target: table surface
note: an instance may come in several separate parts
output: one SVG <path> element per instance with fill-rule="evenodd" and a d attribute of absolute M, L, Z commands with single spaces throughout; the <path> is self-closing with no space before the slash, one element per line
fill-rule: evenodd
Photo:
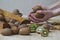
<path fill-rule="evenodd" d="M 0 40 L 60 40 L 60 30 L 52 30 L 49 34 L 49 36 L 47 37 L 43 37 L 39 34 L 35 33 L 31 33 L 30 35 L 18 35 L 6 36 L 2 36 L 0 33 Z"/>

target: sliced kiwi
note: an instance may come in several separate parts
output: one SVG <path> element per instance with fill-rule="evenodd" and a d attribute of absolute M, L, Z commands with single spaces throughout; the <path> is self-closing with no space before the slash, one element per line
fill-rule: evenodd
<path fill-rule="evenodd" d="M 36 27 L 37 29 L 38 25 L 33 23 L 34 24 L 30 24 L 30 26 L 29 24 L 30 30 L 32 33 L 36 32 Z"/>
<path fill-rule="evenodd" d="M 41 32 L 41 36 L 46 37 L 47 37 L 49 32 L 48 31 L 47 29 L 43 29 Z"/>

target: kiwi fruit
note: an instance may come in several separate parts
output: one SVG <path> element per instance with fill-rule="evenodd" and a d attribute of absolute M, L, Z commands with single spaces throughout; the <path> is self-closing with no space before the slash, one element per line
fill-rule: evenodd
<path fill-rule="evenodd" d="M 18 28 L 16 26 L 12 26 L 11 28 L 12 32 L 12 34 L 18 34 Z"/>
<path fill-rule="evenodd" d="M 34 13 L 38 10 L 43 10 L 43 8 L 39 5 L 37 5 L 32 8 Z"/>
<path fill-rule="evenodd" d="M 12 18 L 5 17 L 6 21 L 9 23 L 11 19 Z"/>
<path fill-rule="evenodd" d="M 30 30 L 29 27 L 24 27 L 26 28 L 22 28 L 19 30 L 19 34 L 24 35 L 29 35 L 30 34 Z"/>
<path fill-rule="evenodd" d="M 43 26 L 40 26 L 36 29 L 36 33 L 40 34 L 42 30 L 43 28 L 44 30 Z"/>
<path fill-rule="evenodd" d="M 53 28 L 53 26 L 48 24 L 44 24 L 42 25 L 45 29 L 50 30 L 54 29 Z"/>
<path fill-rule="evenodd" d="M 13 24 L 18 20 L 13 19 L 9 21 L 11 22 L 9 23 L 13 23 Z"/>
<path fill-rule="evenodd" d="M 14 24 L 9 22 L 8 24 L 11 26 L 15 25 Z"/>
<path fill-rule="evenodd" d="M 11 28 L 11 27 L 8 23 L 4 22 L 3 25 L 3 29 L 6 28 Z"/>
<path fill-rule="evenodd" d="M 13 20 L 10 20 L 8 24 L 11 26 L 15 25 L 16 20 L 12 19 Z"/>
<path fill-rule="evenodd" d="M 40 18 L 39 19 L 44 17 L 46 15 L 42 14 L 36 13 L 36 11 L 41 10 L 47 10 L 40 5 L 37 5 L 32 8 L 33 9 L 33 13 L 34 13 L 36 18 Z"/>
<path fill-rule="evenodd" d="M 40 34 L 42 35 L 40 36 L 47 37 L 49 32 L 48 31 L 47 29 L 42 29 Z"/>
<path fill-rule="evenodd" d="M 19 22 L 15 22 L 14 25 L 17 26 L 21 24 Z"/>
<path fill-rule="evenodd" d="M 60 25 L 55 25 L 53 26 L 54 30 L 60 30 Z"/>
<path fill-rule="evenodd" d="M 30 31 L 31 33 L 35 33 L 38 26 L 37 24 L 33 23 L 32 23 L 28 26 L 30 27 Z"/>
<path fill-rule="evenodd" d="M 14 9 L 13 12 L 13 14 L 17 15 L 19 12 L 19 10 L 18 9 Z"/>
<path fill-rule="evenodd" d="M 7 22 L 5 19 L 4 15 L 2 14 L 0 14 L 0 21 L 5 22 Z"/>
<path fill-rule="evenodd" d="M 22 17 L 23 14 L 19 12 L 19 10 L 18 9 L 14 9 L 13 12 L 13 14 L 17 15 L 21 17 Z"/>
<path fill-rule="evenodd" d="M 3 14 L 4 12 L 1 8 L 0 10 L 0 14 Z"/>
<path fill-rule="evenodd" d="M 12 32 L 10 28 L 6 28 L 2 30 L 1 33 L 1 34 L 5 36 L 9 36 L 12 35 Z"/>
<path fill-rule="evenodd" d="M 35 13 L 35 17 L 40 19 L 41 18 L 42 18 L 46 15 L 43 14 Z"/>
<path fill-rule="evenodd" d="M 23 24 L 29 24 L 30 22 L 30 20 L 26 19 L 20 23 Z"/>
<path fill-rule="evenodd" d="M 37 5 L 32 8 L 33 9 L 33 13 L 36 13 L 37 10 L 47 10 L 47 8 L 40 5 Z"/>
<path fill-rule="evenodd" d="M 1 13 L 0 15 L 0 21 L 3 21 L 4 19 L 4 17 Z"/>

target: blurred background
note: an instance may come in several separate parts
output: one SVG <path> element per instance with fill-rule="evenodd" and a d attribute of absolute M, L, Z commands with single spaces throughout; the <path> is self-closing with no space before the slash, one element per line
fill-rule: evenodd
<path fill-rule="evenodd" d="M 29 14 L 29 13 L 32 9 L 32 7 L 38 4 L 40 4 L 44 6 L 49 6 L 57 2 L 58 1 L 60 0 L 0 0 L 0 8 L 3 9 L 10 11 L 15 10 L 13 9 L 18 9 L 24 14 L 22 15 L 26 15 L 25 16 Z"/>

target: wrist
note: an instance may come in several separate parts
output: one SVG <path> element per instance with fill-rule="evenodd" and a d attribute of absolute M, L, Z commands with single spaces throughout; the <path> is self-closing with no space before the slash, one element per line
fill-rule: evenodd
<path fill-rule="evenodd" d="M 56 14 L 53 10 L 52 13 L 53 16 L 52 17 L 56 16 Z"/>
<path fill-rule="evenodd" d="M 54 10 L 58 8 L 60 8 L 60 1 L 58 2 L 57 2 L 54 4 L 50 6 L 48 6 L 49 11 L 50 10 Z"/>
<path fill-rule="evenodd" d="M 60 8 L 57 9 L 52 11 L 53 15 L 53 16 L 57 16 L 60 15 Z"/>

